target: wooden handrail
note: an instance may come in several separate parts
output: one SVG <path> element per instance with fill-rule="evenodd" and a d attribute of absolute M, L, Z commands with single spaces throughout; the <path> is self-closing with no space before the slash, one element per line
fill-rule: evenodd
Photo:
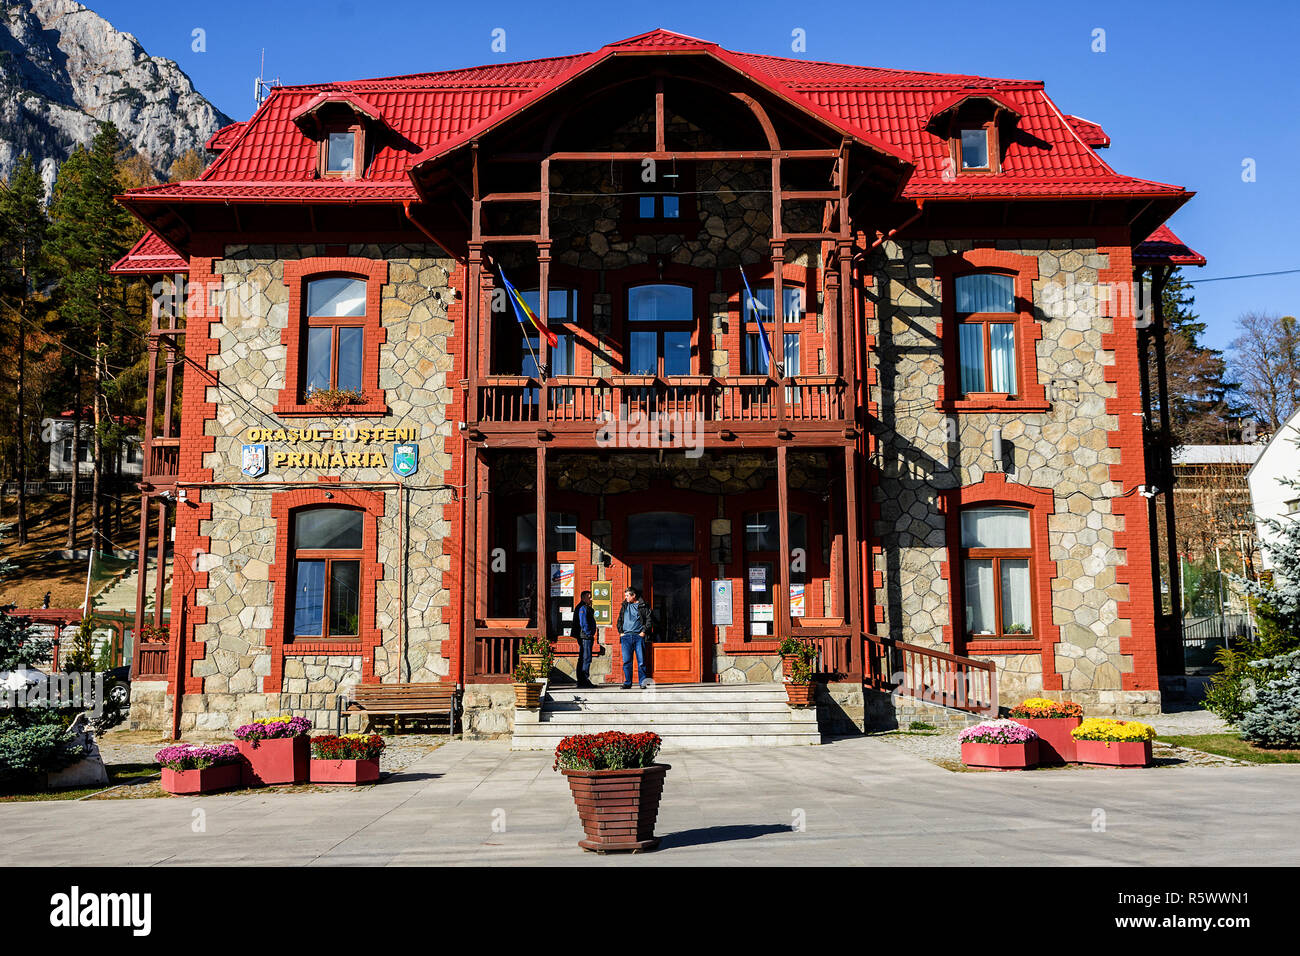
<path fill-rule="evenodd" d="M 896 689 L 901 693 L 918 699 L 977 714 L 996 714 L 998 710 L 998 684 L 996 664 L 933 648 L 867 635 L 867 662 L 864 680 L 868 685 L 880 690 Z M 894 653 L 900 657 L 895 671 Z"/>

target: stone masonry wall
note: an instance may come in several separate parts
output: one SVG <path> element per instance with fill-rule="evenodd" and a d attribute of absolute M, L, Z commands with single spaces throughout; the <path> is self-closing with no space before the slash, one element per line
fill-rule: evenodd
<path fill-rule="evenodd" d="M 208 365 L 222 383 L 207 390 L 217 409 L 205 432 L 215 438 L 215 451 L 204 457 L 214 482 L 238 482 L 238 487 L 205 489 L 201 500 L 212 505 L 211 517 L 198 530 L 211 541 L 207 553 L 177 555 L 177 561 L 207 573 L 207 587 L 196 592 L 196 604 L 207 609 L 207 622 L 196 625 L 194 639 L 204 648 L 191 673 L 204 681 L 202 694 L 187 693 L 182 704 L 181 731 L 229 730 L 250 719 L 286 710 L 307 715 L 318 726 L 332 726 L 336 695 L 361 681 L 362 657 L 353 654 L 286 654 L 280 687 L 266 688 L 263 681 L 271 672 L 273 589 L 270 573 L 278 535 L 287 533 L 271 518 L 272 494 L 285 489 L 259 487 L 259 482 L 314 481 L 327 474 L 349 481 L 394 482 L 390 445 L 367 446 L 384 453 L 386 467 L 340 469 L 274 468 L 259 480 L 241 475 L 240 451 L 249 428 L 419 427 L 419 470 L 408 481 L 406 548 L 402 553 L 397 491 L 383 488 L 384 514 L 378 521 L 378 559 L 383 568 L 374 605 L 382 642 L 375 650 L 373 668 L 376 680 L 438 681 L 449 672 L 449 661 L 442 656 L 442 642 L 452 635 L 444 615 L 452 597 L 446 586 L 451 559 L 443 553 L 443 539 L 450 531 L 443 507 L 451 493 L 439 487 L 451 468 L 449 405 L 453 397 L 447 309 L 450 273 L 456 265 L 433 245 L 352 245 L 345 254 L 389 261 L 389 280 L 381 292 L 381 318 L 388 337 L 379 354 L 379 384 L 391 409 L 387 417 L 350 420 L 345 415 L 277 420 L 273 412 L 285 383 L 286 351 L 280 336 L 288 321 L 289 290 L 282 281 L 284 261 L 325 255 L 321 246 L 230 245 L 214 270 L 225 278 L 223 320 L 212 328 L 218 346 Z M 406 562 L 406 659 L 399 662 L 400 568 Z M 345 440 L 306 445 L 279 444 L 283 450 L 345 451 L 354 446 Z"/>
<path fill-rule="evenodd" d="M 875 335 L 878 379 L 871 396 L 880 407 L 874 496 L 878 542 L 884 548 L 873 569 L 884 576 L 878 599 L 885 619 L 877 628 L 905 642 L 938 647 L 946 643 L 944 628 L 950 626 L 946 517 L 940 509 L 941 491 L 979 483 L 992 468 L 992 429 L 1001 425 L 1008 481 L 1055 490 L 1055 512 L 1048 520 L 1050 559 L 1056 563 L 1050 620 L 1060 628 L 1060 641 L 1051 649 L 1050 669 L 1061 676 L 1063 693 L 1096 713 L 1148 712 L 1159 707 L 1158 692 L 1122 690 L 1122 675 L 1133 670 L 1133 655 L 1120 654 L 1120 639 L 1129 637 L 1130 621 L 1119 619 L 1118 604 L 1128 599 L 1128 586 L 1116 583 L 1116 570 L 1126 559 L 1115 539 L 1125 520 L 1112 512 L 1110 466 L 1119 463 L 1120 450 L 1109 445 L 1118 417 L 1106 414 L 1106 400 L 1114 396 L 1116 385 L 1105 380 L 1105 369 L 1114 359 L 1102 346 L 1113 320 L 1089 304 L 1107 258 L 1092 239 L 998 241 L 995 248 L 1037 258 L 1039 278 L 1033 285 L 1034 317 L 1044 330 L 1036 345 L 1038 381 L 1046 386 L 1051 408 L 1045 412 L 944 413 L 935 407 L 943 380 L 943 350 L 939 330 L 942 289 L 935 271 L 935 258 L 973 250 L 974 242 L 961 240 L 885 242 L 869 262 L 875 285 L 870 333 Z M 986 654 L 998 666 L 1004 705 L 1042 691 L 1044 669 L 1037 653 Z"/>

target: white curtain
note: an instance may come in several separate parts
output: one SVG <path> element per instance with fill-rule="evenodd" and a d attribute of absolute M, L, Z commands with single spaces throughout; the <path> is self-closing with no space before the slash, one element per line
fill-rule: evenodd
<path fill-rule="evenodd" d="M 1014 311 L 1014 279 L 1010 276 L 995 274 L 972 274 L 957 277 L 955 281 L 956 301 L 956 312 L 960 314 L 971 313 L 997 313 Z"/>
<path fill-rule="evenodd" d="M 985 374 L 982 323 L 965 323 L 959 325 L 959 352 L 960 386 L 962 394 L 976 393 L 985 391 Z"/>
<path fill-rule="evenodd" d="M 965 621 L 967 633 L 975 634 L 992 634 L 995 627 L 995 593 L 992 561 L 988 559 L 967 559 L 965 563 L 965 574 L 966 610 Z"/>
<path fill-rule="evenodd" d="M 990 343 L 992 391 L 1011 394 L 1016 394 L 1015 343 L 1015 326 L 1009 323 L 989 324 Z"/>
<path fill-rule="evenodd" d="M 968 508 L 961 512 L 962 548 L 995 548 L 999 549 L 1030 548 L 1029 514 L 1027 510 L 1015 508 L 995 507 L 991 508 Z"/>
<path fill-rule="evenodd" d="M 1004 633 L 1032 633 L 1029 563 L 1028 559 L 1001 559 L 1002 620 Z"/>

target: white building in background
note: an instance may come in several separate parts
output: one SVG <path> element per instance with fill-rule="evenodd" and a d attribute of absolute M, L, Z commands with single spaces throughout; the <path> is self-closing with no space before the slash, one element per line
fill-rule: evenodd
<path fill-rule="evenodd" d="M 49 477 L 55 480 L 69 478 L 73 472 L 73 435 L 75 423 L 71 413 L 64 413 L 58 417 L 45 418 L 42 423 L 42 436 L 49 447 Z M 120 450 L 116 469 L 112 461 L 105 461 L 104 473 L 110 475 L 116 473 L 127 479 L 138 480 L 143 476 L 143 458 L 138 419 L 123 419 L 132 429 Z M 82 420 L 77 472 L 80 476 L 87 477 L 93 474 L 92 450 L 94 434 L 93 422 Z"/>
<path fill-rule="evenodd" d="M 1267 545 L 1276 540 L 1276 534 L 1269 529 L 1265 523 L 1267 519 L 1284 519 L 1300 521 L 1300 487 L 1292 483 L 1300 480 L 1300 409 L 1297 409 L 1273 436 L 1248 473 L 1247 479 L 1252 499 L 1252 507 L 1257 523 L 1257 531 L 1264 553 L 1264 568 L 1272 568 L 1273 564 L 1269 558 Z"/>

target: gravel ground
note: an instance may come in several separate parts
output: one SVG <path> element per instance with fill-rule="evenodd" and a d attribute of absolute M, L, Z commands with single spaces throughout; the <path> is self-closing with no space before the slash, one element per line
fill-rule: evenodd
<path fill-rule="evenodd" d="M 960 765 L 960 752 L 959 731 L 946 731 L 937 733 L 893 732 L 883 736 L 905 752 L 951 769 Z M 1208 734 L 1224 732 L 1230 728 L 1221 719 L 1204 710 L 1166 713 L 1141 720 L 1155 727 L 1158 735 Z M 1153 762 L 1156 767 L 1227 766 L 1250 766 L 1248 762 L 1206 753 L 1187 748 L 1169 746 L 1158 741 L 1153 745 Z M 1071 765 L 1064 769 L 1079 770 L 1092 769 L 1081 765 Z"/>

